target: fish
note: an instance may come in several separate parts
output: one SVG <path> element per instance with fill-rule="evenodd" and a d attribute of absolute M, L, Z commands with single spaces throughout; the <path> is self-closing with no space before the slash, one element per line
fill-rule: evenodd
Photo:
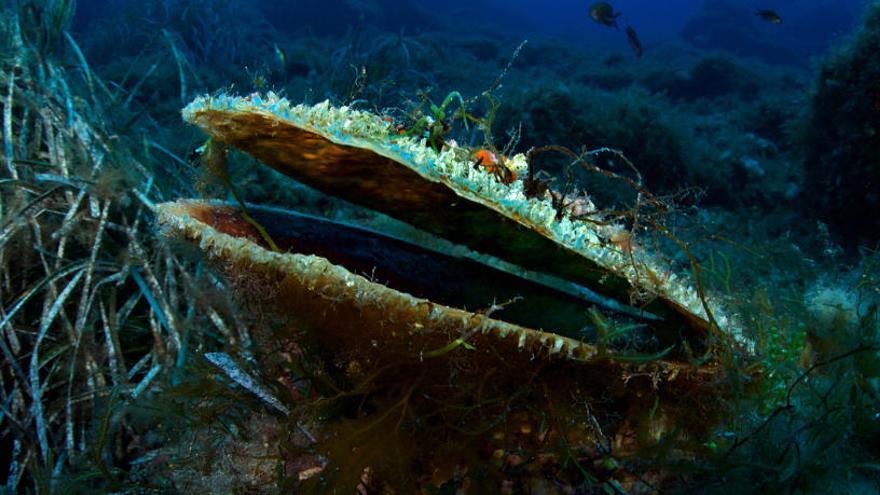
<path fill-rule="evenodd" d="M 643 53 L 643 49 L 637 34 L 635 30 L 628 24 L 625 31 L 630 45 L 636 57 L 640 58 Z"/>
<path fill-rule="evenodd" d="M 597 2 L 590 7 L 590 17 L 596 22 L 605 26 L 618 28 L 616 18 L 620 16 L 620 13 L 615 13 L 612 6 L 607 2 Z"/>
<path fill-rule="evenodd" d="M 780 15 L 774 11 L 765 9 L 758 9 L 755 13 L 755 15 L 772 24 L 782 24 L 783 21 Z"/>
<path fill-rule="evenodd" d="M 285 51 L 276 44 L 274 46 L 276 60 L 279 66 L 283 69 L 287 67 L 287 57 Z"/>

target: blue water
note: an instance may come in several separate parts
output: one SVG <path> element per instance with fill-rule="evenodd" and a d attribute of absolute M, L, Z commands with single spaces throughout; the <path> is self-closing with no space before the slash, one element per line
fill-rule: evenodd
<path fill-rule="evenodd" d="M 341 35 L 354 24 L 368 24 L 392 31 L 407 30 L 411 32 L 435 29 L 465 35 L 484 33 L 512 38 L 555 37 L 577 46 L 614 46 L 626 41 L 618 34 L 590 21 L 588 11 L 592 2 L 576 0 L 556 0 L 552 2 L 483 0 L 416 1 L 341 1 L 231 0 L 207 2 L 189 2 L 185 0 L 170 0 L 147 2 L 133 2 L 129 0 L 79 0 L 77 8 L 76 28 L 86 31 L 91 21 L 114 16 L 117 11 L 129 9 L 130 5 L 155 4 L 167 12 L 179 11 L 191 3 L 221 5 L 234 4 L 236 10 L 245 10 L 267 21 L 280 30 L 291 32 L 309 32 Z M 819 55 L 833 41 L 850 32 L 857 24 L 866 0 L 766 0 L 762 2 L 731 0 L 620 0 L 610 3 L 621 16 L 622 25 L 633 25 L 646 45 L 680 38 L 682 29 L 690 22 L 699 22 L 700 11 L 721 11 L 720 18 L 697 27 L 709 32 L 732 28 L 743 33 L 756 33 L 768 42 L 784 46 L 800 57 Z M 752 15 L 756 8 L 773 9 L 785 19 L 782 25 L 770 25 Z M 796 57 L 785 62 L 794 63 L 802 61 Z"/>

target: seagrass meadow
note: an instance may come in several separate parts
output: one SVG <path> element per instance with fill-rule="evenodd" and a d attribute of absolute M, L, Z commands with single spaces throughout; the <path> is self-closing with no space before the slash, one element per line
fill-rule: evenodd
<path fill-rule="evenodd" d="M 344 35 L 283 28 L 269 21 L 291 7 L 264 1 L 112 1 L 19 0 L 3 2 L 0 28 L 0 493 L 472 493 L 875 493 L 880 490 L 880 259 L 869 223 L 837 222 L 846 190 L 816 198 L 822 188 L 870 185 L 873 113 L 834 111 L 841 85 L 858 101 L 872 101 L 872 82 L 856 76 L 880 33 L 880 3 L 868 3 L 860 30 L 828 54 L 819 71 L 759 66 L 731 54 L 647 42 L 644 58 L 630 60 L 551 39 L 511 40 L 465 18 L 451 25 L 429 23 L 417 1 L 396 6 L 422 27 L 414 33 L 369 23 L 386 2 L 346 3 L 336 11 L 355 26 Z M 845 180 L 834 180 L 835 157 L 853 157 Z M 820 138 L 823 121 L 836 122 L 834 143 Z M 785 101 L 802 94 L 801 111 Z"/>

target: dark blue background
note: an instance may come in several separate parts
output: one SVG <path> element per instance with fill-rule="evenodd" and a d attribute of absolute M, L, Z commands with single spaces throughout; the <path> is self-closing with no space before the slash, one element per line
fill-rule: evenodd
<path fill-rule="evenodd" d="M 463 35 L 478 34 L 514 40 L 532 37 L 557 37 L 575 45 L 602 46 L 619 46 L 620 34 L 590 21 L 588 13 L 591 2 L 576 0 L 533 1 L 471 0 L 348 0 L 215 0 L 215 4 L 235 2 L 240 9 L 251 9 L 281 31 L 295 32 L 306 29 L 313 33 L 326 35 L 343 34 L 353 25 L 360 24 L 395 31 L 403 29 L 410 33 L 426 30 L 442 30 Z M 866 0 L 767 0 L 762 2 L 729 0 L 618 0 L 611 3 L 615 10 L 622 13 L 621 20 L 633 26 L 646 46 L 679 38 L 684 28 L 700 33 L 700 39 L 712 38 L 704 48 L 717 48 L 736 52 L 741 44 L 746 56 L 762 47 L 749 45 L 771 43 L 787 54 L 767 61 L 789 63 L 804 62 L 823 51 L 835 39 L 850 32 L 856 26 Z M 126 4 L 143 0 L 79 0 L 75 30 L 87 30 L 90 21 L 108 15 L 113 9 L 124 9 Z M 782 26 L 768 24 L 753 15 L 756 8 L 774 9 L 784 18 Z M 175 0 L 154 1 L 172 11 L 175 7 Z M 709 21 L 699 15 L 711 10 L 717 14 Z"/>

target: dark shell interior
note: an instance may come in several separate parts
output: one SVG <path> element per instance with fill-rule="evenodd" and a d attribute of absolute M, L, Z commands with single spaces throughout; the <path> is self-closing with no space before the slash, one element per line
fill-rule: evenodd
<path fill-rule="evenodd" d="M 406 241 L 357 226 L 282 209 L 250 206 L 249 213 L 263 227 L 282 251 L 320 256 L 355 273 L 399 291 L 443 305 L 471 311 L 485 310 L 497 303 L 513 301 L 492 313 L 491 317 L 530 328 L 548 331 L 581 341 L 596 342 L 597 331 L 589 316 L 593 303 L 541 282 L 524 278 L 465 257 L 453 256 L 419 246 Z M 219 205 L 209 208 L 191 208 L 190 215 L 222 232 L 237 237 L 245 237 L 267 248 L 255 228 L 245 220 L 237 207 Z M 632 329 L 617 345 L 643 352 L 657 351 L 676 344 L 675 335 L 664 339 L 630 316 L 620 314 L 615 317 L 616 324 L 628 324 Z M 615 342 L 609 342 L 610 347 L 616 347 Z"/>

